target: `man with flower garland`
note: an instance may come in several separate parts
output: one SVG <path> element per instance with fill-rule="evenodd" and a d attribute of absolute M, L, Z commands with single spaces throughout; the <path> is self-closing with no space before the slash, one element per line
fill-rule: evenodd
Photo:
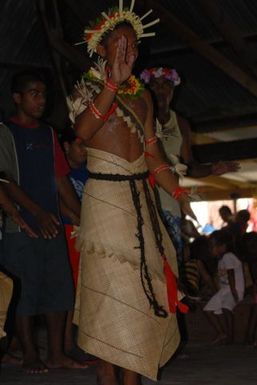
<path fill-rule="evenodd" d="M 73 97 L 69 98 L 70 115 L 75 124 L 76 134 L 87 144 L 89 180 L 85 186 L 78 246 L 81 252 L 81 267 L 78 287 L 75 320 L 79 326 L 78 341 L 81 348 L 100 358 L 97 373 L 99 385 L 118 385 L 115 367 L 121 367 L 122 385 L 140 385 L 140 374 L 156 380 L 159 367 L 163 366 L 170 358 L 180 343 L 175 313 L 177 306 L 182 312 L 187 310 L 179 301 L 176 286 L 177 268 L 175 250 L 159 217 L 155 201 L 153 185 L 157 183 L 179 201 L 184 212 L 191 212 L 186 191 L 178 186 L 176 178 L 162 157 L 153 128 L 153 110 L 150 95 L 131 74 L 133 66 L 138 55 L 138 38 L 145 36 L 141 20 L 133 11 L 134 0 L 129 11 L 124 10 L 120 1 L 118 10 L 111 10 L 108 14 L 102 13 L 103 19 L 90 30 L 85 30 L 89 54 L 96 52 L 105 62 L 99 61 L 96 68 L 90 70 L 76 89 Z"/>
<path fill-rule="evenodd" d="M 187 175 L 191 177 L 198 178 L 205 177 L 211 175 L 221 175 L 228 172 L 238 171 L 238 163 L 233 161 L 220 161 L 216 163 L 207 164 L 199 164 L 193 157 L 191 147 L 191 129 L 188 121 L 172 110 L 171 105 L 174 93 L 175 87 L 180 85 L 181 81 L 180 77 L 176 70 L 168 67 L 154 67 L 145 70 L 140 74 L 140 78 L 144 83 L 148 85 L 152 93 L 155 103 L 156 109 L 155 113 L 156 117 L 156 135 L 162 142 L 167 156 L 175 167 L 178 175 Z M 177 165 L 180 158 L 187 166 L 185 167 L 181 164 Z"/>
<path fill-rule="evenodd" d="M 176 70 L 168 67 L 151 67 L 153 68 L 144 69 L 140 75 L 140 79 L 150 88 L 155 103 L 156 131 L 156 135 L 160 140 L 166 155 L 177 175 L 181 177 L 185 175 L 196 178 L 205 177 L 211 175 L 221 175 L 227 172 L 237 171 L 239 167 L 237 162 L 229 161 L 220 161 L 216 163 L 208 164 L 200 164 L 193 158 L 191 147 L 191 129 L 188 121 L 177 114 L 171 107 L 175 87 L 182 82 Z M 183 248 L 181 236 L 181 213 L 178 203 L 167 194 L 164 190 L 160 190 L 160 197 L 166 223 L 177 251 L 177 256 L 182 263 L 182 254 Z"/>

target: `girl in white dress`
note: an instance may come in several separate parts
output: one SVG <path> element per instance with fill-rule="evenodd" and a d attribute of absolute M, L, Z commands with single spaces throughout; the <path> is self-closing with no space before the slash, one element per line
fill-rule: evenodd
<path fill-rule="evenodd" d="M 213 255 L 219 258 L 218 269 L 219 288 L 217 292 L 209 301 L 204 308 L 209 320 L 217 332 L 217 336 L 213 343 L 229 343 L 233 342 L 233 317 L 232 312 L 237 303 L 243 299 L 244 293 L 244 279 L 242 263 L 236 256 L 234 253 L 233 238 L 232 234 L 225 230 L 214 231 L 210 236 L 211 246 Z"/>

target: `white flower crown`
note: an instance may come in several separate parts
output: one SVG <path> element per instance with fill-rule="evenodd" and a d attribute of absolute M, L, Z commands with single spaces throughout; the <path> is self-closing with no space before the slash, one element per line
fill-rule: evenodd
<path fill-rule="evenodd" d="M 101 41 L 103 37 L 108 31 L 112 31 L 117 25 L 123 22 L 127 22 L 131 25 L 135 32 L 138 40 L 143 37 L 147 37 L 154 36 L 155 32 L 144 33 L 144 29 L 148 28 L 158 23 L 161 19 L 157 19 L 144 25 L 142 22 L 147 16 L 151 14 L 152 10 L 153 9 L 149 10 L 144 16 L 140 17 L 133 12 L 135 0 L 131 0 L 131 4 L 129 9 L 123 9 L 123 0 L 119 0 L 119 9 L 110 9 L 108 13 L 103 12 L 101 13 L 102 17 L 93 25 L 92 29 L 85 29 L 84 34 L 84 39 L 87 44 L 87 48 L 90 58 L 96 50 L 96 48 Z"/>

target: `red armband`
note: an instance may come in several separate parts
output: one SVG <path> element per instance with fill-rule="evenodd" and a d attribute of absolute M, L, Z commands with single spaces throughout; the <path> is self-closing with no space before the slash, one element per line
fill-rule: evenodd
<path fill-rule="evenodd" d="M 162 164 L 154 169 L 154 170 L 150 172 L 149 178 L 149 182 L 152 188 L 153 187 L 154 187 L 156 183 L 155 175 L 156 175 L 163 171 L 168 170 L 170 169 L 170 165 L 166 163 L 164 163 Z M 150 153 L 148 156 L 151 155 Z"/>
<path fill-rule="evenodd" d="M 170 165 L 166 163 L 164 163 L 154 169 L 152 172 L 155 176 L 156 175 L 163 171 L 168 170 L 170 169 Z"/>
<path fill-rule="evenodd" d="M 154 169 L 154 170 L 150 172 L 149 178 L 149 182 L 152 188 L 153 187 L 154 187 L 156 183 L 155 176 L 161 172 L 166 170 L 170 170 L 171 168 L 170 164 L 164 163 L 162 164 Z M 148 156 L 152 156 L 150 153 Z M 147 154 L 149 153 L 144 153 Z"/>
<path fill-rule="evenodd" d="M 105 87 L 109 89 L 109 90 L 113 92 L 117 92 L 117 91 L 119 87 L 119 86 L 110 79 L 108 78 L 105 83 Z"/>
<path fill-rule="evenodd" d="M 89 109 L 96 119 L 101 119 L 103 121 L 109 120 L 108 119 L 116 109 L 118 105 L 116 104 L 118 103 L 113 103 L 110 108 L 107 112 L 106 114 L 102 114 L 95 105 L 94 103 L 90 103 L 89 105 Z"/>
<path fill-rule="evenodd" d="M 151 145 L 157 143 L 157 139 L 158 140 L 156 136 L 154 136 L 150 138 L 145 140 L 145 145 Z"/>
<path fill-rule="evenodd" d="M 144 155 L 146 159 L 148 157 L 155 158 L 155 156 L 149 152 L 145 151 L 144 150 Z"/>
<path fill-rule="evenodd" d="M 171 194 L 174 199 L 178 200 L 182 194 L 187 194 L 187 190 L 185 188 L 181 187 L 178 186 L 172 193 L 173 194 Z"/>

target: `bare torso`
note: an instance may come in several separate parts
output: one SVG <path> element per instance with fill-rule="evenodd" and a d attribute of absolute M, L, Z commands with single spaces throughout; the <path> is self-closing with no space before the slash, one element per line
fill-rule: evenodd
<path fill-rule="evenodd" d="M 131 162 L 139 158 L 143 151 L 143 146 L 139 139 L 137 131 L 132 133 L 130 129 L 123 119 L 119 117 L 114 113 L 108 120 L 87 143 L 88 147 L 99 149 L 108 152 L 112 153 Z M 137 116 L 143 126 L 146 120 L 147 106 L 143 96 L 136 99 L 132 99 L 127 97 L 122 99 L 125 103 Z"/>

